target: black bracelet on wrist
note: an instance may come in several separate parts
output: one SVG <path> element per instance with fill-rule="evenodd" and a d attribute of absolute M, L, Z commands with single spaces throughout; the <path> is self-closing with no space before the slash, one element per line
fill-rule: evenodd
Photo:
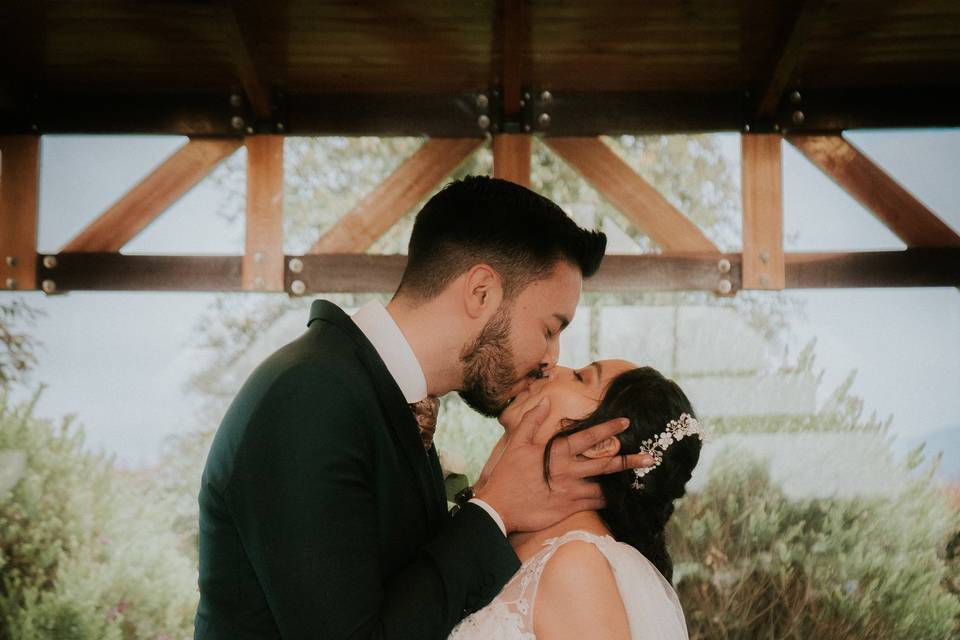
<path fill-rule="evenodd" d="M 451 514 L 456 515 L 462 508 L 470 500 L 474 497 L 473 488 L 468 486 L 457 493 L 453 499 L 455 505 L 451 510 Z"/>

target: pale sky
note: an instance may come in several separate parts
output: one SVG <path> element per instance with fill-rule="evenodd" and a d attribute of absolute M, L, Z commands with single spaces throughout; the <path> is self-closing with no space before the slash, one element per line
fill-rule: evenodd
<path fill-rule="evenodd" d="M 199 360 L 193 348 L 196 322 L 215 296 L 210 294 L 164 293 L 78 293 L 49 297 L 34 292 L 23 297 L 46 312 L 35 333 L 43 344 L 34 381 L 48 385 L 36 412 L 55 419 L 72 412 L 86 426 L 88 446 L 113 452 L 120 462 L 132 466 L 154 463 L 159 445 L 167 435 L 192 429 L 198 398 L 183 389 Z M 827 393 L 853 369 L 859 371 L 853 391 L 864 398 L 867 412 L 893 416 L 892 432 L 909 441 L 946 425 L 960 425 L 960 291 L 951 289 L 797 291 L 789 294 L 805 301 L 806 318 L 795 323 L 794 351 L 814 335 L 818 338 L 817 361 L 825 370 L 822 392 Z M 182 137 L 57 137 L 43 138 L 39 249 L 54 252 L 183 142 Z M 785 229 L 788 250 L 903 249 L 899 240 L 788 145 L 784 145 Z M 956 229 L 960 229 L 956 167 L 960 165 L 960 130 L 851 134 L 849 138 Z M 221 196 L 209 182 L 200 184 L 125 248 L 125 253 L 242 254 L 242 229 L 215 215 Z M 723 149 L 739 176 L 738 136 L 722 135 Z"/>

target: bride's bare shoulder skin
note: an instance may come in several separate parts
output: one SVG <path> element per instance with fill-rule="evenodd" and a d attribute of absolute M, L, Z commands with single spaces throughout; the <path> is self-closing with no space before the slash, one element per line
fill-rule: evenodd
<path fill-rule="evenodd" d="M 566 543 L 558 548 L 544 569 L 536 597 L 534 629 L 539 640 L 581 640 L 588 638 L 602 640 L 630 640 L 628 619 L 613 572 L 605 557 L 596 546 L 588 542 L 578 540 Z"/>

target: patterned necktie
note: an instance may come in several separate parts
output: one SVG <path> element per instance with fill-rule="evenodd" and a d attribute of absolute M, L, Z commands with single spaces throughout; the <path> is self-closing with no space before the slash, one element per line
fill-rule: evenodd
<path fill-rule="evenodd" d="M 420 434 L 425 450 L 429 451 L 432 445 L 433 436 L 435 431 L 439 406 L 439 401 L 438 397 L 428 396 L 422 400 L 409 405 L 413 413 L 419 428 Z"/>

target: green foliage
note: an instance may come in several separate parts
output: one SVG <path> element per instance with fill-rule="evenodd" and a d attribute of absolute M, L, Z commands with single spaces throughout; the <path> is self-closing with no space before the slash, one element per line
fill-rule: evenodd
<path fill-rule="evenodd" d="M 25 330 L 27 326 L 32 325 L 42 313 L 19 298 L 14 298 L 0 303 L 0 386 L 8 386 L 12 384 L 25 382 L 29 372 L 36 363 L 35 351 L 37 344 L 35 339 Z"/>
<path fill-rule="evenodd" d="M 33 403 L 9 407 L 5 390 L 0 393 L 0 451 L 24 463 L 17 476 L 0 489 L 0 640 L 64 639 L 77 640 L 154 640 L 190 637 L 197 598 L 195 569 L 186 542 L 172 532 L 169 508 L 151 492 L 149 483 L 137 475 L 118 471 L 109 457 L 84 451 L 82 429 L 66 421 L 58 428 L 32 416 Z"/>
<path fill-rule="evenodd" d="M 684 605 L 691 638 L 730 639 L 776 638 L 781 639 L 942 639 L 957 631 L 960 600 L 943 586 L 958 577 L 957 567 L 946 563 L 945 548 L 950 535 L 960 530 L 960 516 L 932 486 L 927 476 L 913 476 L 899 494 L 881 498 L 788 500 L 770 478 L 764 463 L 751 458 L 747 451 L 725 450 L 714 465 L 705 491 L 683 499 L 670 525 L 668 538 L 677 568 L 678 593 Z"/>

